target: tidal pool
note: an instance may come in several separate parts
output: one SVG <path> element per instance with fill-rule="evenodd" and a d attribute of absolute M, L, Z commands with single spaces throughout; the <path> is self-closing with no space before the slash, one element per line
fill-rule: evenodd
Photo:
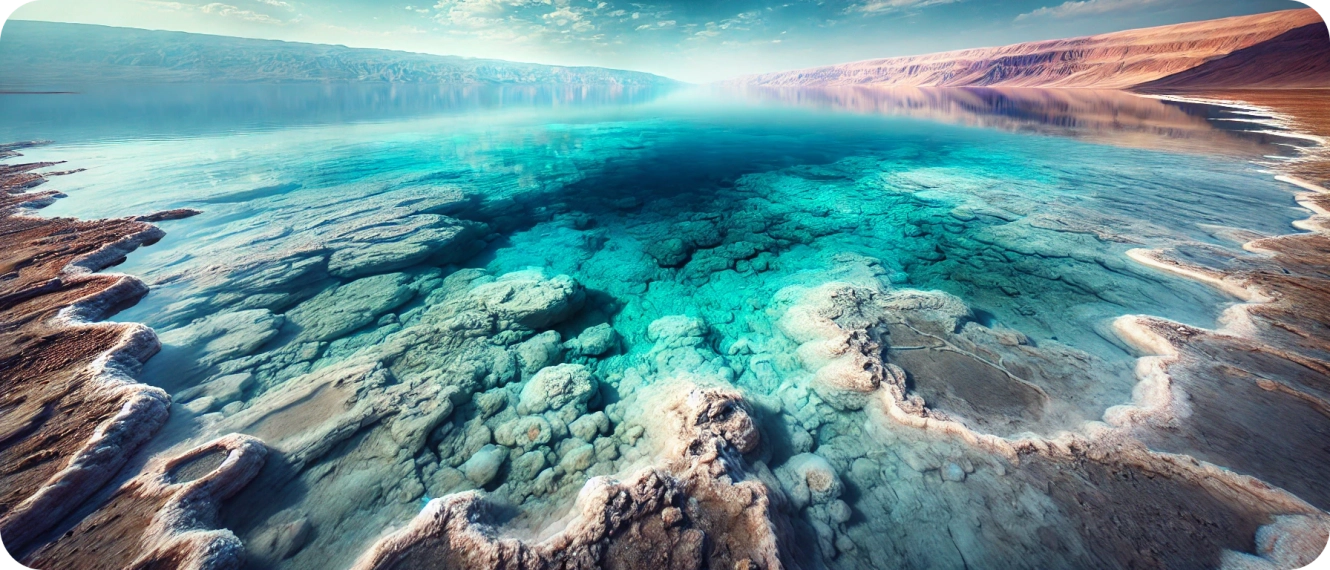
<path fill-rule="evenodd" d="M 120 92 L 6 97 L 3 139 L 55 139 L 25 155 L 87 170 L 49 183 L 67 194 L 43 215 L 99 218 L 195 207 L 202 215 L 160 224 L 168 236 L 115 268 L 148 281 L 152 292 L 114 318 L 152 326 L 164 344 L 139 377 L 174 394 L 171 419 L 144 455 L 189 447 L 233 431 L 258 436 L 276 452 L 258 478 L 221 510 L 225 525 L 244 541 L 254 568 L 344 568 L 387 531 L 404 526 L 431 498 L 481 488 L 512 536 L 548 537 L 591 476 L 624 476 L 653 462 L 652 397 L 673 384 L 734 387 L 751 404 L 763 443 L 747 456 L 759 477 L 784 494 L 795 533 L 807 536 L 806 559 L 832 567 L 1097 566 L 1122 561 L 1119 546 L 1099 544 L 1084 524 L 1086 497 L 1054 490 L 1055 468 L 1028 462 L 1019 467 L 967 443 L 884 421 L 865 409 L 863 386 L 840 384 L 841 355 L 823 344 L 859 321 L 882 360 L 863 364 L 875 383 L 896 374 L 925 407 L 982 435 L 1054 438 L 1133 401 L 1137 356 L 1110 326 L 1121 315 L 1146 314 L 1208 329 L 1237 298 L 1137 263 L 1127 250 L 1205 244 L 1235 251 L 1255 236 L 1284 234 L 1306 214 L 1267 168 L 1302 144 L 1229 109 L 1112 92 L 1011 90 L 596 93 L 385 92 L 252 87 L 154 95 L 191 113 L 161 113 Z M 1179 554 L 1205 567 L 1224 551 L 1251 552 L 1258 515 L 1229 515 L 1225 503 L 1162 490 L 1205 515 L 1243 521 Z"/>

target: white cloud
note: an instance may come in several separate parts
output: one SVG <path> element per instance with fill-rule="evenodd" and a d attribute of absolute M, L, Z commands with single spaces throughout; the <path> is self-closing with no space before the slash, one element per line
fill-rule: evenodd
<path fill-rule="evenodd" d="M 260 23 L 282 25 L 282 21 L 267 15 L 247 10 L 241 9 L 235 6 L 219 3 L 211 3 L 199 7 L 199 10 L 205 13 L 226 17 L 236 18 L 242 20 Z"/>
<path fill-rule="evenodd" d="M 233 18 L 251 22 L 275 25 L 283 25 L 287 23 L 280 19 L 275 18 L 268 15 L 217 2 L 201 5 L 188 4 L 179 2 L 158 0 L 136 0 L 138 3 L 164 11 L 179 12 L 191 12 L 196 10 L 203 13 L 222 17 Z M 258 0 L 264 3 L 276 6 L 287 4 L 276 0 Z"/>
<path fill-rule="evenodd" d="M 868 0 L 852 4 L 845 9 L 845 14 L 852 14 L 857 13 L 869 15 L 874 15 L 891 13 L 937 5 L 955 3 L 963 0 Z"/>
<path fill-rule="evenodd" d="M 155 0 L 135 0 L 139 3 L 164 11 L 183 11 L 192 7 L 179 2 Z"/>
<path fill-rule="evenodd" d="M 552 22 L 559 26 L 563 26 L 573 22 L 581 20 L 583 16 L 580 10 L 576 10 L 568 6 L 562 6 L 551 12 L 541 15 L 542 19 Z"/>
<path fill-rule="evenodd" d="M 288 11 L 294 11 L 295 9 L 292 5 L 284 1 L 278 0 L 256 0 L 257 2 L 271 6 L 284 9 Z"/>
<path fill-rule="evenodd" d="M 1148 5 L 1160 3 L 1162 0 L 1069 0 L 1060 5 L 1049 7 L 1044 7 L 1016 16 L 1016 22 L 1034 18 L 1052 18 L 1063 19 L 1102 14 L 1113 12 L 1134 10 Z"/>
<path fill-rule="evenodd" d="M 440 0 L 433 8 L 439 12 L 434 19 L 442 24 L 471 28 L 479 28 L 499 26 L 506 21 L 505 13 L 512 7 L 517 7 L 527 4 L 526 0 Z"/>

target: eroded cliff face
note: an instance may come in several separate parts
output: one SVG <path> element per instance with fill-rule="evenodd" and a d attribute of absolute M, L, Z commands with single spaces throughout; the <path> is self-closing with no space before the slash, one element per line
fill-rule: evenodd
<path fill-rule="evenodd" d="M 744 77 L 733 82 L 769 86 L 813 86 L 944 87 L 983 86 L 1124 89 L 1167 78 L 1205 65 L 1224 70 L 1221 78 L 1214 73 L 1163 83 L 1173 88 L 1203 88 L 1207 82 L 1220 81 L 1224 87 L 1258 86 L 1327 86 L 1325 73 L 1314 62 L 1325 59 L 1330 50 L 1325 26 L 1313 9 L 1302 9 L 1134 30 L 1090 36 L 921 55 L 878 59 Z M 1253 50 L 1222 63 L 1213 61 L 1244 50 Z M 1277 59 L 1281 73 L 1272 73 L 1269 64 Z M 1279 58 L 1255 55 L 1278 50 Z M 1284 34 L 1305 27 L 1291 38 Z"/>

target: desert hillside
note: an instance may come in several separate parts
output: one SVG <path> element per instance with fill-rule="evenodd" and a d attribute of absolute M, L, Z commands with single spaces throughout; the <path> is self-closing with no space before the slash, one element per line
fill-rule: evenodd
<path fill-rule="evenodd" d="M 678 85 L 674 80 L 646 73 L 593 67 L 571 67 L 327 45 L 89 25 L 14 20 L 5 23 L 0 44 L 0 89 L 47 88 L 73 88 L 83 84 L 114 82 L 129 83 L 396 83 L 462 85 L 555 85 L 653 87 Z"/>
<path fill-rule="evenodd" d="M 1092 36 L 921 55 L 880 59 L 744 77 L 737 82 L 767 86 L 844 86 L 923 87 L 995 86 L 1124 89 L 1177 76 L 1181 79 L 1159 88 L 1210 88 L 1210 81 L 1221 81 L 1232 87 L 1270 86 L 1329 87 L 1325 63 L 1330 57 L 1330 39 L 1319 16 L 1310 8 L 1124 31 Z M 1181 77 L 1191 69 L 1201 75 Z"/>

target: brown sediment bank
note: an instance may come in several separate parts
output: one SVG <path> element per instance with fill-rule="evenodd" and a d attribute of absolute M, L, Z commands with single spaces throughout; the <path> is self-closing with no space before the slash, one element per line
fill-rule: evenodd
<path fill-rule="evenodd" d="M 88 221 L 25 215 L 26 209 L 44 206 L 63 195 L 54 191 L 33 191 L 49 177 L 68 173 L 61 171 L 37 173 L 58 163 L 0 164 L 0 233 L 6 246 L 0 252 L 0 416 L 0 532 L 6 548 L 15 556 L 26 552 L 38 538 L 109 481 L 127 460 L 166 421 L 169 398 L 164 391 L 137 382 L 134 377 L 142 363 L 160 348 L 154 331 L 140 324 L 97 322 L 145 295 L 147 287 L 134 276 L 94 273 L 120 262 L 131 250 L 162 238 L 164 232 L 143 220 L 127 218 Z M 39 141 L 0 145 L 0 156 L 13 157 Z"/>
<path fill-rule="evenodd" d="M 1323 144 L 1309 148 L 1298 158 L 1278 166 L 1277 170 L 1283 175 L 1293 177 L 1324 188 L 1330 186 L 1330 147 L 1325 144 L 1330 142 L 1330 88 L 1318 89 L 1259 89 L 1192 91 L 1186 93 L 1163 90 L 1145 90 L 1167 97 L 1172 92 L 1187 98 L 1215 102 L 1220 104 L 1229 103 L 1251 108 L 1260 115 L 1271 117 L 1278 126 L 1292 133 L 1307 135 L 1319 140 Z M 1316 204 L 1330 204 L 1330 196 L 1313 197 L 1308 197 Z"/>

